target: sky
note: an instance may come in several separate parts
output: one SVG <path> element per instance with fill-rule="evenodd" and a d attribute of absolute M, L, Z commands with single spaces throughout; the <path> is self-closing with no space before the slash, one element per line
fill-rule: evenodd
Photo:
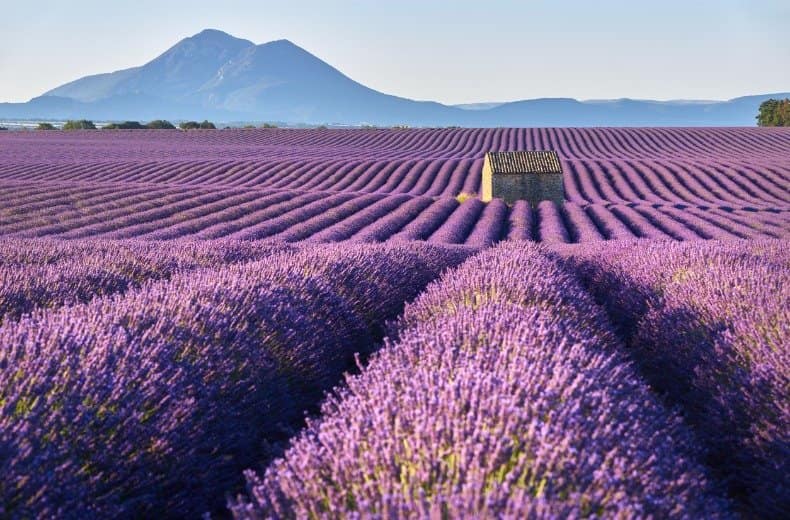
<path fill-rule="evenodd" d="M 287 38 L 356 80 L 379 91 L 415 99 L 433 100 L 449 104 L 526 99 L 542 97 L 672 99 L 727 99 L 743 95 L 790 91 L 790 0 L 488 0 L 484 1 L 450 0 L 221 0 L 0 0 L 0 101 L 24 101 L 81 76 L 143 65 L 180 40 L 210 27 L 259 43 Z"/>

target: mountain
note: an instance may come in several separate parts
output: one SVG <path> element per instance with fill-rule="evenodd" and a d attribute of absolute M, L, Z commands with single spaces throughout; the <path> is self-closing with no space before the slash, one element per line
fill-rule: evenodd
<path fill-rule="evenodd" d="M 492 108 L 504 104 L 503 102 L 480 102 L 478 103 L 469 103 L 452 105 L 452 106 L 466 110 L 484 110 Z"/>
<path fill-rule="evenodd" d="M 770 97 L 790 97 L 787 93 L 739 98 L 727 101 L 676 101 L 662 102 L 625 99 L 585 101 L 563 98 L 530 100 L 502 103 L 483 103 L 449 106 L 434 102 L 416 101 L 379 92 L 362 85 L 288 40 L 279 40 L 258 45 L 211 28 L 183 40 L 143 66 L 84 77 L 55 88 L 25 103 L 0 103 L 0 118 L 87 118 L 100 120 L 197 119 L 207 118 L 219 121 L 276 121 L 313 124 L 358 124 L 432 126 L 637 126 L 753 125 L 759 102 Z"/>
<path fill-rule="evenodd" d="M 145 119 L 149 118 L 194 119 L 212 118 L 227 121 L 253 120 L 284 121 L 295 123 L 337 123 L 356 124 L 370 122 L 385 125 L 405 123 L 416 125 L 453 124 L 457 109 L 432 102 L 420 102 L 379 93 L 352 80 L 331 66 L 287 40 L 280 40 L 258 45 L 210 28 L 183 40 L 152 61 L 139 67 L 85 77 L 53 89 L 27 103 L 0 105 L 0 117 L 89 117 L 95 119 Z"/>
<path fill-rule="evenodd" d="M 112 97 L 144 94 L 165 99 L 180 101 L 215 77 L 219 69 L 234 59 L 245 50 L 256 47 L 251 41 L 236 38 L 218 30 L 205 30 L 198 34 L 181 41 L 161 55 L 143 66 L 118 71 L 111 73 L 88 76 L 66 84 L 46 92 L 43 96 L 55 96 L 69 98 L 84 102 L 93 102 Z"/>

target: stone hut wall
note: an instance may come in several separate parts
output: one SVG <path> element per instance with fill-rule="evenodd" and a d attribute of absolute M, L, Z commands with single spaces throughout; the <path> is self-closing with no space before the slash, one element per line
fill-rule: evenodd
<path fill-rule="evenodd" d="M 511 204 L 518 200 L 527 200 L 533 207 L 543 200 L 550 200 L 561 206 L 564 200 L 564 194 L 562 174 L 533 173 L 505 174 L 492 174 L 492 198 L 502 198 L 506 203 Z"/>

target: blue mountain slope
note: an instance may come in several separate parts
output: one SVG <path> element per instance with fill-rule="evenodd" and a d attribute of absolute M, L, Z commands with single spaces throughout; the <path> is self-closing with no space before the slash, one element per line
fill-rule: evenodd
<path fill-rule="evenodd" d="M 478 123 L 482 126 L 518 126 L 528 120 L 531 126 L 755 126 L 759 104 L 770 98 L 790 98 L 790 93 L 775 93 L 755 96 L 741 97 L 726 101 L 709 101 L 691 102 L 682 100 L 665 102 L 627 99 L 595 101 L 580 101 L 565 98 L 528 100 L 506 103 L 479 113 Z"/>
<path fill-rule="evenodd" d="M 222 67 L 216 76 L 201 87 L 197 95 L 202 106 L 213 106 L 234 112 L 256 114 L 265 119 L 304 122 L 358 122 L 371 121 L 393 124 L 407 120 L 421 124 L 448 123 L 454 119 L 457 109 L 436 103 L 423 103 L 380 93 L 357 83 L 323 61 L 287 40 L 279 40 L 246 49 L 237 59 Z"/>
<path fill-rule="evenodd" d="M 109 73 L 85 77 L 46 92 L 43 96 L 56 96 L 70 98 L 85 102 L 92 102 L 116 96 L 135 94 L 145 94 L 167 99 L 178 99 L 187 97 L 216 75 L 221 67 L 234 59 L 244 50 L 255 45 L 250 41 L 236 38 L 220 31 L 208 29 L 181 41 L 153 60 L 142 66 Z"/>

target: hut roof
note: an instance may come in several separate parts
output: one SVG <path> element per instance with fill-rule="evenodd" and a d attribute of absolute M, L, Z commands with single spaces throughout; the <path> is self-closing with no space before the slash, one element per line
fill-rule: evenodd
<path fill-rule="evenodd" d="M 556 173 L 561 174 L 562 170 L 558 155 L 555 151 L 547 150 L 549 151 L 520 151 L 488 152 L 487 154 L 491 167 L 492 174 L 541 173 Z"/>

